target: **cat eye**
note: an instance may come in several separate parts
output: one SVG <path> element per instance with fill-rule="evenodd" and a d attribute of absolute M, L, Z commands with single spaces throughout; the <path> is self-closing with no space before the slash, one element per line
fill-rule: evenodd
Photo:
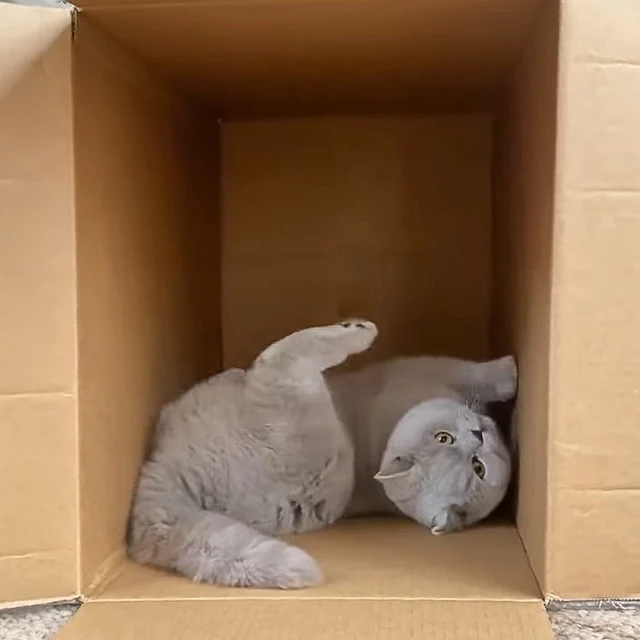
<path fill-rule="evenodd" d="M 474 457 L 472 460 L 472 467 L 474 472 L 480 479 L 484 479 L 486 472 L 485 466 L 478 458 Z"/>
<path fill-rule="evenodd" d="M 455 439 L 451 433 L 444 431 L 440 431 L 435 434 L 435 438 L 438 443 L 445 445 L 450 445 L 454 443 Z"/>

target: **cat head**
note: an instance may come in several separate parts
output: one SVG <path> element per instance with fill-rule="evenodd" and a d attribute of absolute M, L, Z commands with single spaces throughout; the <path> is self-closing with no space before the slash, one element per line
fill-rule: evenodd
<path fill-rule="evenodd" d="M 499 505 L 505 495 L 510 481 L 511 467 L 509 452 L 494 421 L 453 399 L 433 399 L 414 406 L 398 422 L 389 438 L 379 471 L 375 477 L 382 485 L 387 496 L 404 514 L 430 529 L 433 534 L 442 534 L 460 530 L 485 518 Z"/>

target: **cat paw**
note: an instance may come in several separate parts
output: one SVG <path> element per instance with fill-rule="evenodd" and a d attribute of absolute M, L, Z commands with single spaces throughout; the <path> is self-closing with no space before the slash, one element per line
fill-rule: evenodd
<path fill-rule="evenodd" d="M 270 589 L 302 589 L 323 583 L 323 574 L 315 560 L 303 550 L 275 539 L 264 538 L 250 545 L 239 556 L 201 555 L 194 556 L 187 554 L 179 558 L 174 568 L 180 573 L 190 577 L 197 582 L 215 583 L 222 586 Z"/>
<path fill-rule="evenodd" d="M 361 319 L 350 319 L 332 325 L 313 327 L 300 330 L 269 346 L 256 360 L 255 367 L 270 366 L 277 366 L 282 373 L 284 369 L 296 369 L 296 375 L 310 366 L 322 371 L 341 363 L 351 355 L 366 350 L 373 342 L 378 334 L 378 329 L 373 322 Z M 295 367 L 302 362 L 304 367 Z"/>
<path fill-rule="evenodd" d="M 311 587 L 323 583 L 323 575 L 319 566 L 313 558 L 300 548 L 288 545 L 282 554 L 281 563 L 278 567 L 278 574 L 275 580 L 274 587 L 282 589 L 298 589 Z"/>
<path fill-rule="evenodd" d="M 322 327 L 318 329 L 325 340 L 329 339 L 334 341 L 349 355 L 359 353 L 369 348 L 378 335 L 378 331 L 377 326 L 373 322 L 363 319 L 355 318 L 351 318 L 326 327 Z"/>
<path fill-rule="evenodd" d="M 246 573 L 252 576 L 252 586 L 266 588 L 289 589 L 298 589 L 310 587 L 322 583 L 323 579 L 322 571 L 314 559 L 302 549 L 274 539 L 266 539 L 252 550 L 250 555 L 246 560 Z"/>
<path fill-rule="evenodd" d="M 494 361 L 495 373 L 495 391 L 498 398 L 505 401 L 513 398 L 516 394 L 518 381 L 518 372 L 516 360 L 513 356 L 509 355 Z"/>

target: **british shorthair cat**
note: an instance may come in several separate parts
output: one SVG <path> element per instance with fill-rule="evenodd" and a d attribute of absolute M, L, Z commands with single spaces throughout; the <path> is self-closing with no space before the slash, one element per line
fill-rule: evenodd
<path fill-rule="evenodd" d="M 509 399 L 515 394 L 516 372 L 512 357 L 483 363 L 432 357 L 405 358 L 368 367 L 358 372 L 326 375 L 324 371 L 369 348 L 379 332 L 373 322 L 356 319 L 327 326 L 302 329 L 265 348 L 248 370 L 231 369 L 201 382 L 162 410 L 156 426 L 152 452 L 142 467 L 130 517 L 128 552 L 135 560 L 177 572 L 194 580 L 223 585 L 289 589 L 307 587 L 323 581 L 319 565 L 304 550 L 277 539 L 279 535 L 312 531 L 330 525 L 342 516 L 381 512 L 401 512 L 437 534 L 451 532 L 474 523 L 489 514 L 500 501 L 509 482 L 509 454 L 493 421 L 481 412 L 482 403 Z"/>

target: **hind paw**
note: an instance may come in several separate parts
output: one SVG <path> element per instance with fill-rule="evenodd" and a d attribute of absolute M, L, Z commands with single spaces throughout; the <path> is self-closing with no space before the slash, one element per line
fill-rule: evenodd
<path fill-rule="evenodd" d="M 323 575 L 319 566 L 311 556 L 301 549 L 296 547 L 290 546 L 282 555 L 282 562 L 276 582 L 277 587 L 283 589 L 296 589 L 305 588 L 317 585 L 323 583 Z"/>
<path fill-rule="evenodd" d="M 323 575 L 319 566 L 313 558 L 302 549 L 287 544 L 278 540 L 267 540 L 255 550 L 254 586 L 269 588 L 288 589 L 300 589 L 314 586 L 323 583 Z"/>

